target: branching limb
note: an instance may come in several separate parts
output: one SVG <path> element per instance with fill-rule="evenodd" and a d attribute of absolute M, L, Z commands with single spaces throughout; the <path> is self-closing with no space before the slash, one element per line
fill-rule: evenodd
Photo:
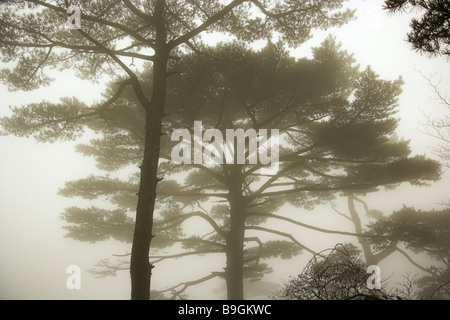
<path fill-rule="evenodd" d="M 250 196 L 251 200 L 258 198 L 261 198 L 271 196 L 277 196 L 295 193 L 306 191 L 315 192 L 338 191 L 349 190 L 353 190 L 370 189 L 379 186 L 379 184 L 371 183 L 366 184 L 349 184 L 345 185 L 329 186 L 321 184 L 313 184 L 302 187 L 276 191 L 263 193 L 259 194 L 254 194 Z"/>
<path fill-rule="evenodd" d="M 373 238 L 375 236 L 371 235 L 366 235 L 362 233 L 357 233 L 335 230 L 324 229 L 322 228 L 306 224 L 286 217 L 274 214 L 267 213 L 251 212 L 246 213 L 249 215 L 261 216 L 285 221 L 302 227 L 321 232 L 323 233 L 336 234 L 348 236 L 367 237 Z M 385 236 L 381 236 L 379 237 L 383 237 Z"/>
<path fill-rule="evenodd" d="M 80 108 L 76 106 L 70 106 L 70 102 L 64 101 L 65 104 L 69 104 L 69 109 L 56 105 L 47 103 L 45 101 L 38 105 L 31 105 L 31 107 L 26 109 L 21 112 L 22 109 L 17 109 L 18 115 L 13 115 L 9 118 L 1 118 L 0 121 L 2 126 L 5 130 L 5 134 L 14 134 L 20 136 L 34 134 L 38 131 L 47 126 L 52 126 L 54 127 L 60 125 L 58 131 L 52 132 L 52 138 L 58 137 L 64 130 L 67 126 L 68 123 L 75 123 L 80 120 L 90 117 L 98 115 L 119 99 L 125 88 L 127 86 L 131 84 L 130 79 L 118 82 L 119 86 L 114 95 L 98 106 L 91 108 Z M 27 123 L 25 126 L 20 119 L 23 115 L 27 118 Z M 67 115 L 67 111 L 70 111 L 71 115 Z"/>
<path fill-rule="evenodd" d="M 197 251 L 193 251 L 175 254 L 167 255 L 156 255 L 150 256 L 150 259 L 157 259 L 152 262 L 152 264 L 153 264 L 169 259 L 177 259 L 183 257 L 194 255 L 202 255 L 212 253 L 223 253 L 226 251 L 222 250 L 199 250 Z"/>
<path fill-rule="evenodd" d="M 146 97 L 143 91 L 140 83 L 135 73 L 127 66 L 115 55 L 113 51 L 108 48 L 104 46 L 98 41 L 82 30 L 78 28 L 78 32 L 82 35 L 88 40 L 97 46 L 101 50 L 105 53 L 109 55 L 129 76 L 136 96 L 141 104 L 144 108 L 149 105 L 149 101 Z"/>
<path fill-rule="evenodd" d="M 84 14 L 82 17 L 83 20 L 98 23 L 102 25 L 111 27 L 124 32 L 144 44 L 149 46 L 153 48 L 154 46 L 154 39 L 147 39 L 136 32 L 119 23 L 116 23 L 102 18 L 97 16 L 91 16 Z M 26 0 L 28 1 L 49 9 L 53 10 L 53 11 L 61 13 L 61 15 L 66 16 L 66 9 L 41 0 Z"/>
<path fill-rule="evenodd" d="M 200 34 L 213 24 L 221 19 L 229 13 L 236 7 L 246 1 L 244 0 L 234 0 L 218 12 L 204 21 L 201 25 L 187 33 L 173 40 L 168 43 L 168 49 L 170 50 Z"/>
<path fill-rule="evenodd" d="M 195 217 L 199 217 L 201 218 L 210 224 L 218 234 L 225 238 L 226 234 L 224 230 L 222 230 L 220 226 L 208 215 L 200 211 L 196 211 L 190 213 L 177 216 L 173 218 L 167 219 L 163 221 L 155 223 L 155 225 L 162 226 L 170 224 L 177 224 L 177 225 L 183 222 L 188 219 Z"/>
<path fill-rule="evenodd" d="M 396 247 L 395 250 L 396 251 L 403 255 L 409 262 L 419 269 L 423 271 L 428 273 L 433 274 L 430 270 L 420 265 L 416 262 L 403 250 L 398 247 Z"/>
<path fill-rule="evenodd" d="M 207 240 L 203 239 L 199 237 L 192 237 L 190 238 L 177 238 L 169 239 L 169 241 L 174 242 L 180 242 L 185 244 L 194 243 L 200 243 L 208 246 L 212 246 L 220 248 L 223 250 L 226 250 L 226 245 L 218 242 Z"/>
<path fill-rule="evenodd" d="M 271 187 L 272 184 L 281 177 L 287 172 L 292 169 L 300 165 L 299 163 L 294 163 L 278 171 L 278 173 L 269 179 L 257 190 L 250 196 L 253 197 L 257 197 L 263 193 L 266 190 Z"/>
<path fill-rule="evenodd" d="M 122 1 L 130 11 L 143 20 L 151 24 L 152 25 L 154 24 L 154 20 L 153 16 L 147 14 L 143 12 L 136 7 L 128 0 L 122 0 Z"/>
<path fill-rule="evenodd" d="M 352 222 L 354 221 L 350 218 L 350 217 L 345 214 L 341 212 L 336 208 L 334 204 L 331 203 L 331 207 L 337 214 L 342 216 L 346 219 Z"/>

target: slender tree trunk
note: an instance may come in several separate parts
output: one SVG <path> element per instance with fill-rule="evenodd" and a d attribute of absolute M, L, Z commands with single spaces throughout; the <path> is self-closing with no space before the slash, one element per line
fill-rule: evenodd
<path fill-rule="evenodd" d="M 149 253 L 152 236 L 153 214 L 156 197 L 156 189 L 158 181 L 158 167 L 160 152 L 160 140 L 162 132 L 162 120 L 166 94 L 167 80 L 167 68 L 168 54 L 166 44 L 166 38 L 167 38 L 163 13 L 164 7 L 164 0 L 158 0 L 156 4 L 154 14 L 156 29 L 156 39 L 154 60 L 153 67 L 153 88 L 150 103 L 146 108 L 146 121 L 145 132 L 144 153 L 140 176 L 140 181 L 134 233 L 132 246 L 130 272 L 131 280 L 131 299 L 136 300 L 150 300 L 151 271 L 152 266 L 149 260 Z"/>
<path fill-rule="evenodd" d="M 227 244 L 226 255 L 227 265 L 225 271 L 225 275 L 227 286 L 227 296 L 228 300 L 244 300 L 243 277 L 243 268 L 244 262 L 243 251 L 243 247 L 245 232 L 245 202 L 242 193 L 242 178 L 239 166 L 234 165 L 231 170 L 231 182 L 229 194 L 230 212 L 230 229 L 227 238 Z"/>
<path fill-rule="evenodd" d="M 150 299 L 150 282 L 152 266 L 149 261 L 149 253 L 152 236 L 153 217 L 153 213 L 156 195 L 157 177 L 157 172 L 159 153 L 159 141 L 161 130 L 156 118 L 150 119 L 150 113 L 147 113 L 147 126 L 145 132 L 145 140 L 144 159 L 141 168 L 140 182 L 137 207 L 134 233 L 132 246 L 130 272 L 131 278 L 131 299 L 136 300 L 146 300 Z"/>

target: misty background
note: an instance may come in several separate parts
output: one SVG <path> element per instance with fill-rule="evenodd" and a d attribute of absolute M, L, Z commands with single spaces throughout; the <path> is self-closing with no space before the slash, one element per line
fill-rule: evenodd
<path fill-rule="evenodd" d="M 67 198 L 57 195 L 58 190 L 67 182 L 98 172 L 94 160 L 75 151 L 75 146 L 90 139 L 89 135 L 73 142 L 37 143 L 31 139 L 0 135 L 0 299 L 129 299 L 130 285 L 128 270 L 119 272 L 116 277 L 96 278 L 88 272 L 100 259 L 130 252 L 130 244 L 110 240 L 94 243 L 80 242 L 64 237 L 65 233 L 60 215 L 66 207 L 84 204 L 82 200 Z M 349 8 L 356 8 L 355 20 L 341 27 L 314 33 L 311 40 L 291 52 L 294 57 L 312 57 L 311 47 L 319 46 L 330 33 L 342 44 L 342 48 L 353 54 L 361 70 L 369 65 L 382 79 L 395 80 L 401 75 L 405 83 L 402 87 L 397 116 L 400 120 L 397 134 L 409 140 L 413 155 L 424 154 L 429 158 L 438 159 L 431 149 L 440 142 L 427 134 L 427 114 L 436 119 L 447 113 L 423 75 L 433 78 L 444 93 L 450 94 L 450 62 L 444 57 L 430 58 L 413 51 L 405 40 L 411 18 L 417 13 L 389 14 L 382 9 L 383 1 L 367 1 L 353 0 L 348 3 Z M 49 86 L 30 92 L 8 92 L 4 85 L 0 85 L 0 116 L 10 116 L 9 106 L 18 106 L 44 99 L 55 102 L 65 96 L 74 96 L 88 104 L 100 100 L 106 82 L 95 84 L 77 79 L 71 72 L 54 72 L 55 81 Z M 363 197 L 369 207 L 388 215 L 404 205 L 420 210 L 444 209 L 441 203 L 449 197 L 450 183 L 448 172 L 444 172 L 440 181 L 424 187 L 414 187 L 406 183 L 393 190 L 376 192 Z M 156 264 L 152 277 L 152 290 L 162 290 L 178 283 L 202 276 L 213 264 L 219 268 L 226 261 L 197 257 L 188 257 Z M 301 272 L 311 255 L 304 252 L 289 260 L 274 260 L 270 264 L 274 271 L 258 282 L 245 285 L 247 298 L 265 299 L 286 279 Z M 352 226 L 334 212 L 330 205 L 321 205 L 297 215 L 299 221 L 320 227 L 353 231 Z M 301 242 L 317 251 L 332 247 L 338 242 L 357 242 L 349 237 L 319 234 L 310 230 L 295 228 Z M 394 254 L 380 264 L 382 275 L 388 277 L 395 273 L 388 281 L 395 282 L 405 272 L 419 272 L 400 254 Z M 191 288 L 186 292 L 191 299 L 222 299 L 227 296 L 223 280 L 214 280 Z M 81 290 L 69 290 L 66 285 L 67 276 L 66 269 L 69 265 L 79 265 L 81 272 Z M 334 202 L 336 209 L 346 212 L 346 198 Z M 211 36 L 208 40 L 213 43 L 218 41 L 218 37 Z M 427 264 L 428 257 L 424 256 L 421 262 Z"/>

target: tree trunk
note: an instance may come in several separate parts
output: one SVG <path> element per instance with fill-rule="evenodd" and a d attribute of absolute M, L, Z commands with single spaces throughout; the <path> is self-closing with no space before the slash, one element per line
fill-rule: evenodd
<path fill-rule="evenodd" d="M 240 166 L 234 165 L 231 169 L 231 182 L 229 194 L 230 212 L 230 229 L 227 238 L 227 244 L 226 255 L 227 265 L 225 271 L 225 275 L 227 286 L 227 296 L 228 300 L 244 300 L 243 277 L 243 267 L 244 263 L 243 248 L 245 229 L 245 202 L 242 193 L 242 179 Z"/>
<path fill-rule="evenodd" d="M 150 282 L 152 266 L 149 261 L 149 253 L 152 235 L 153 213 L 156 195 L 157 176 L 157 172 L 159 153 L 160 126 L 158 127 L 156 119 L 152 121 L 147 114 L 147 126 L 145 136 L 145 140 L 144 159 L 141 168 L 140 182 L 137 207 L 134 233 L 132 246 L 130 271 L 131 279 L 131 299 L 136 300 L 146 300 L 150 299 Z"/>
<path fill-rule="evenodd" d="M 144 149 L 144 153 L 140 176 L 140 181 L 134 233 L 132 246 L 130 271 L 131 281 L 131 300 L 150 300 L 151 271 L 152 266 L 149 260 L 149 253 L 152 236 L 153 216 L 156 197 L 156 189 L 158 181 L 158 167 L 160 152 L 160 140 L 162 132 L 162 122 L 167 86 L 167 67 L 168 55 L 166 43 L 167 36 L 166 32 L 163 12 L 164 8 L 164 0 L 158 0 L 156 4 L 154 13 L 156 32 L 155 54 L 153 64 L 153 88 L 150 102 L 146 109 L 146 119 Z"/>

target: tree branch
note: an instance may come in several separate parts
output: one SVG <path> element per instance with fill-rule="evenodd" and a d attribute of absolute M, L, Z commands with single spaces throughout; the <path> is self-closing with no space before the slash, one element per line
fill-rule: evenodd
<path fill-rule="evenodd" d="M 306 12 L 310 10 L 316 6 L 314 4 L 313 6 L 303 9 L 293 9 L 289 11 L 284 12 L 275 14 L 266 10 L 265 6 L 262 4 L 257 0 L 250 0 L 257 8 L 266 16 L 277 19 L 290 14 L 297 12 Z"/>
<path fill-rule="evenodd" d="M 219 181 L 226 185 L 227 181 L 223 176 L 216 172 L 202 165 L 196 164 L 191 164 L 190 166 L 204 171 L 209 174 L 215 178 Z"/>
<path fill-rule="evenodd" d="M 333 186 L 326 186 L 322 184 L 314 184 L 307 186 L 296 188 L 284 190 L 269 192 L 258 195 L 257 196 L 253 195 L 249 197 L 253 199 L 266 197 L 271 196 L 275 196 L 288 194 L 306 191 L 315 192 L 339 191 L 349 190 L 353 190 L 370 189 L 382 185 L 373 183 L 371 184 L 352 184 Z"/>
<path fill-rule="evenodd" d="M 330 202 L 332 209 L 339 215 L 340 215 L 346 219 L 352 222 L 353 222 L 353 220 L 345 214 L 341 212 L 338 210 L 337 209 L 334 204 Z"/>
<path fill-rule="evenodd" d="M 225 276 L 223 272 L 212 272 L 210 275 L 194 280 L 186 282 L 183 282 L 179 284 L 168 289 L 161 291 L 164 292 L 171 291 L 173 292 L 172 297 L 178 296 L 191 286 L 193 286 L 204 282 L 219 276 L 221 277 Z M 178 290 L 175 289 L 181 286 L 182 288 Z"/>
<path fill-rule="evenodd" d="M 144 94 L 138 79 L 135 73 L 130 69 L 115 55 L 113 51 L 108 48 L 104 46 L 98 41 L 93 38 L 88 34 L 80 29 L 78 29 L 78 32 L 91 42 L 95 44 L 99 48 L 109 55 L 129 76 L 135 93 L 137 98 L 145 110 L 149 104 L 149 101 Z"/>
<path fill-rule="evenodd" d="M 62 118 L 58 119 L 53 119 L 44 121 L 40 121 L 39 123 L 31 125 L 26 127 L 22 127 L 20 131 L 14 131 L 17 133 L 21 131 L 25 132 L 28 130 L 40 129 L 38 128 L 48 125 L 55 124 L 66 123 L 79 120 L 100 114 L 104 110 L 116 101 L 121 95 L 126 86 L 131 84 L 130 79 L 119 82 L 119 87 L 114 95 L 106 101 L 98 106 L 94 108 L 88 108 L 89 112 L 79 114 L 75 116 Z"/>
<path fill-rule="evenodd" d="M 27 43 L 1 40 L 0 43 L 10 46 L 26 48 L 48 48 L 59 47 L 76 51 L 86 53 L 93 53 L 93 51 L 98 51 L 98 48 L 96 46 L 78 45 L 73 45 L 54 40 L 48 39 L 49 43 Z M 110 52 L 118 56 L 131 57 L 148 61 L 154 61 L 154 56 L 150 55 L 146 55 L 134 52 L 128 52 L 122 49 L 120 50 L 114 50 L 110 49 Z M 104 52 L 103 50 L 100 52 Z"/>
<path fill-rule="evenodd" d="M 266 189 L 270 188 L 272 183 L 279 179 L 284 173 L 300 165 L 299 163 L 294 163 L 286 167 L 279 171 L 278 172 L 277 174 L 273 176 L 269 179 L 257 190 L 250 196 L 252 197 L 256 197 L 266 190 Z"/>
<path fill-rule="evenodd" d="M 395 251 L 397 251 L 401 254 L 412 264 L 416 267 L 423 271 L 427 272 L 428 273 L 433 274 L 430 270 L 423 267 L 416 262 L 404 251 L 398 247 L 395 247 Z"/>
<path fill-rule="evenodd" d="M 153 18 L 154 20 L 153 16 L 147 14 L 141 11 L 136 7 L 128 0 L 122 0 L 122 1 L 127 7 L 130 11 L 140 18 L 147 22 L 148 22 L 153 25 L 154 23 Z"/>
<path fill-rule="evenodd" d="M 222 244 L 218 242 L 211 241 L 196 237 L 193 237 L 189 238 L 185 238 L 169 239 L 169 241 L 176 242 L 183 242 L 187 243 L 192 242 L 197 242 L 213 246 L 218 247 L 224 250 L 226 249 L 226 245 Z"/>
<path fill-rule="evenodd" d="M 153 48 L 154 44 L 152 40 L 147 39 L 130 29 L 118 23 L 116 23 L 97 17 L 83 14 L 82 19 L 88 21 L 94 22 L 120 30 L 133 37 L 137 40 Z M 53 5 L 44 1 L 38 0 L 26 0 L 28 1 L 42 6 L 55 11 L 59 12 L 66 17 L 66 9 Z"/>
<path fill-rule="evenodd" d="M 362 233 L 357 233 L 335 230 L 324 229 L 322 228 L 310 225 L 285 217 L 273 214 L 268 213 L 248 212 L 246 213 L 249 215 L 261 216 L 265 217 L 277 219 L 285 221 L 302 227 L 321 232 L 323 233 L 336 234 L 348 236 L 365 237 L 369 238 L 374 238 L 374 236 L 372 235 L 366 235 Z M 380 237 L 387 238 L 384 236 L 378 236 Z"/>
<path fill-rule="evenodd" d="M 184 221 L 193 217 L 199 217 L 203 219 L 209 223 L 214 229 L 220 235 L 225 238 L 226 237 L 226 233 L 220 227 L 211 217 L 204 213 L 199 211 L 198 211 L 190 213 L 186 214 L 185 214 L 156 223 L 154 224 L 157 225 L 164 225 L 178 221 L 177 225 L 178 224 L 184 222 Z"/>
<path fill-rule="evenodd" d="M 199 255 L 211 253 L 224 253 L 225 251 L 226 250 L 222 250 L 216 249 L 218 250 L 203 250 L 193 251 L 175 254 L 169 255 L 158 255 L 150 256 L 150 259 L 158 259 L 154 261 L 151 263 L 154 264 L 167 259 L 175 259 L 187 256 L 194 255 Z"/>

